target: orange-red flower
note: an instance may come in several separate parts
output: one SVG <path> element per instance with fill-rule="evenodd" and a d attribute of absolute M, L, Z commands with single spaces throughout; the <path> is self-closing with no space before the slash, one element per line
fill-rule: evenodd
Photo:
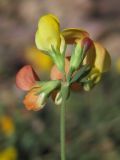
<path fill-rule="evenodd" d="M 40 91 L 40 87 L 36 88 L 31 89 L 25 97 L 23 102 L 26 107 L 28 110 L 32 110 L 37 111 L 41 109 L 45 106 L 46 103 L 45 98 L 45 93 L 44 92 L 38 95 L 36 94 Z"/>
<path fill-rule="evenodd" d="M 30 65 L 26 65 L 21 69 L 20 70 L 17 74 L 16 79 L 16 83 L 19 88 L 25 91 L 29 91 L 28 92 L 23 101 L 24 104 L 28 110 L 32 110 L 37 111 L 41 109 L 45 106 L 46 102 L 46 100 L 49 96 L 52 91 L 58 87 L 60 83 L 57 80 L 41 82 L 41 81 L 38 82 L 39 79 L 32 67 Z"/>
<path fill-rule="evenodd" d="M 26 65 L 20 69 L 16 76 L 16 83 L 17 87 L 25 91 L 26 91 L 30 90 L 33 86 L 34 84 L 35 86 L 36 81 L 39 80 L 39 79 L 32 67 L 30 65 Z"/>

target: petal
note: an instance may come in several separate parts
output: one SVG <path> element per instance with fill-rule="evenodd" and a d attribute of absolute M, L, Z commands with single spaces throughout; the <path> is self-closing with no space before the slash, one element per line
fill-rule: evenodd
<path fill-rule="evenodd" d="M 62 32 L 62 34 L 67 44 L 71 44 L 76 43 L 74 42 L 78 39 L 80 39 L 84 37 L 89 37 L 89 34 L 85 31 L 81 29 L 71 28 L 67 28 L 69 29 L 64 29 Z"/>
<path fill-rule="evenodd" d="M 36 44 L 38 48 L 38 49 L 47 51 L 51 50 L 51 46 L 52 46 L 56 49 L 59 49 L 60 47 L 60 40 L 61 42 L 60 33 L 60 28 L 58 18 L 51 14 L 47 14 L 47 15 L 41 17 L 38 24 L 38 29 L 36 33 L 35 40 Z"/>
<path fill-rule="evenodd" d="M 108 71 L 110 69 L 111 63 L 111 59 L 109 54 L 107 50 L 100 44 L 96 42 L 94 43 L 95 47 L 96 54 L 95 63 L 96 64 L 94 64 L 97 69 L 102 73 Z"/>
<path fill-rule="evenodd" d="M 30 65 L 27 65 L 22 68 L 20 70 L 17 74 L 16 77 L 16 83 L 17 87 L 25 91 L 27 91 L 31 89 L 31 86 L 32 88 L 34 84 L 35 86 L 36 81 L 39 79 L 34 71 Z"/>
<path fill-rule="evenodd" d="M 64 51 L 65 47 L 65 40 L 63 36 L 62 37 L 62 33 L 60 36 L 61 38 L 60 51 L 61 55 Z"/>
<path fill-rule="evenodd" d="M 87 78 L 88 82 L 89 83 L 84 83 L 83 87 L 85 91 L 90 91 L 101 79 L 102 74 L 100 72 L 97 68 L 92 68 L 91 72 L 90 73 Z"/>
<path fill-rule="evenodd" d="M 38 95 L 37 94 L 40 90 L 40 88 L 33 88 L 33 89 L 29 91 L 27 95 L 25 97 L 23 102 L 25 106 L 28 110 L 32 110 L 37 111 L 43 108 L 45 105 L 46 104 L 45 99 L 44 93 L 42 93 Z"/>

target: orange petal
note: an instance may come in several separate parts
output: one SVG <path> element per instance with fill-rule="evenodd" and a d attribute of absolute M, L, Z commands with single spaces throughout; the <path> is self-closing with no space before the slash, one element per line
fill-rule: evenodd
<path fill-rule="evenodd" d="M 35 85 L 37 79 L 38 80 L 39 79 L 33 69 L 30 65 L 27 65 L 22 68 L 20 70 L 17 74 L 16 77 L 16 83 L 17 87 L 25 91 L 26 91 L 30 90 L 33 85 Z"/>
<path fill-rule="evenodd" d="M 58 69 L 56 65 L 54 65 L 51 70 L 50 76 L 51 78 L 51 80 L 59 80 L 63 79 L 63 75 Z M 65 62 L 65 72 L 68 73 L 69 71 L 70 63 L 68 59 L 66 57 Z"/>
<path fill-rule="evenodd" d="M 42 97 L 43 99 L 42 94 L 38 95 L 37 94 L 40 90 L 40 88 L 33 88 L 33 89 L 29 91 L 27 95 L 25 97 L 23 101 L 23 102 L 25 106 L 28 110 L 32 110 L 37 111 L 43 108 L 45 104 L 46 103 L 42 104 L 41 105 L 42 101 Z"/>

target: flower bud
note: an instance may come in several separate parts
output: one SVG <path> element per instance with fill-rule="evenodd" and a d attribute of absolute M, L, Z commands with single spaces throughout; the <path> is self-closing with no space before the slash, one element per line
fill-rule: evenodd
<path fill-rule="evenodd" d="M 86 37 L 81 41 L 81 48 L 83 48 L 83 52 L 87 53 L 89 49 L 90 49 L 93 44 L 93 42 L 90 38 Z"/>
<path fill-rule="evenodd" d="M 71 57 L 70 64 L 70 66 L 71 70 L 75 71 L 76 70 L 79 68 L 85 57 L 88 51 L 91 47 L 93 43 L 91 39 L 87 37 L 83 38 L 80 42 L 78 39 L 77 44 L 77 46 L 76 44 L 75 50 Z"/>

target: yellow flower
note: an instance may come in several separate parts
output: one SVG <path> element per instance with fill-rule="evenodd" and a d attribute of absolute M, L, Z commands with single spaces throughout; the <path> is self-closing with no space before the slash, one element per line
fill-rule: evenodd
<path fill-rule="evenodd" d="M 91 40 L 91 44 L 92 45 L 86 44 L 82 42 L 87 39 L 90 40 L 89 35 L 86 31 L 79 29 L 72 28 L 70 29 L 66 29 L 62 31 L 62 34 L 64 38 L 66 43 L 69 44 L 76 44 L 80 46 L 81 48 L 81 49 L 85 47 L 85 48 L 88 47 L 88 49 L 86 51 L 85 57 L 82 64 L 85 65 L 87 64 L 88 65 L 91 67 L 91 71 L 87 77 L 87 79 L 89 82 L 84 84 L 84 88 L 87 92 L 88 91 L 92 88 L 100 81 L 102 74 L 103 73 L 109 70 L 109 69 L 111 65 L 111 59 L 109 54 L 105 48 L 100 44 Z M 78 60 L 79 61 L 77 56 L 73 55 L 76 63 L 75 62 L 75 66 Z M 73 62 L 72 62 L 70 66 L 71 68 L 74 65 Z M 75 51 L 74 55 L 76 53 Z M 78 55 L 80 54 L 79 52 Z M 77 48 L 76 49 L 77 51 Z"/>
<path fill-rule="evenodd" d="M 110 67 L 111 63 L 111 59 L 109 54 L 105 48 L 100 44 L 98 42 L 94 42 L 93 40 L 93 45 L 91 45 L 91 46 L 87 52 L 86 55 L 85 60 L 84 58 L 83 64 L 90 64 L 88 65 L 93 66 L 95 67 L 102 73 L 108 71 Z M 85 37 L 89 37 L 89 34 L 85 31 L 81 29 L 69 28 L 70 29 L 66 29 L 62 31 L 62 34 L 67 44 L 74 44 L 79 43 L 81 46 L 82 41 Z"/>
<path fill-rule="evenodd" d="M 0 125 L 2 132 L 8 136 L 13 134 L 15 129 L 14 126 L 12 119 L 8 116 L 1 116 L 0 119 Z"/>
<path fill-rule="evenodd" d="M 116 61 L 115 66 L 116 72 L 120 74 L 120 59 L 119 57 Z"/>
<path fill-rule="evenodd" d="M 29 47 L 31 48 L 27 48 L 26 53 L 26 58 L 30 64 L 34 65 L 32 66 L 39 70 L 44 72 L 46 71 L 50 71 L 51 68 L 53 64 L 53 62 L 50 56 L 47 55 L 42 52 L 41 51 L 34 47 Z"/>
<path fill-rule="evenodd" d="M 10 147 L 8 148 L 7 148 L 4 150 L 0 152 L 0 160 L 17 160 L 17 152 L 15 148 L 14 147 Z"/>
<path fill-rule="evenodd" d="M 43 50 L 47 52 L 52 50 L 51 46 L 52 47 L 53 46 L 55 50 L 60 49 L 61 38 L 60 33 L 60 27 L 59 22 L 56 16 L 55 16 L 51 14 L 47 14 L 47 15 L 41 17 L 38 24 L 38 29 L 36 33 L 35 39 L 36 45 L 38 49 Z"/>

